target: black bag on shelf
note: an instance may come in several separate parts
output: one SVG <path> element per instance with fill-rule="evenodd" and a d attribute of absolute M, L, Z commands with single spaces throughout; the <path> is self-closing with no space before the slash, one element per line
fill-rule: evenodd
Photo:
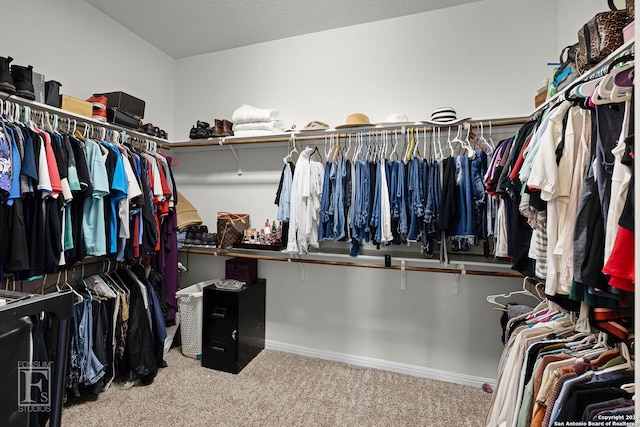
<path fill-rule="evenodd" d="M 55 80 L 45 81 L 45 104 L 55 107 L 60 108 L 60 87 L 63 85 Z"/>
<path fill-rule="evenodd" d="M 578 76 L 575 60 L 576 52 L 578 48 L 578 43 L 565 47 L 562 51 L 560 57 L 560 62 L 561 64 L 553 75 L 553 86 L 559 91 L 561 90 L 574 80 Z"/>
<path fill-rule="evenodd" d="M 110 123 L 121 126 L 136 130 L 138 130 L 140 126 L 140 121 L 133 116 L 114 107 L 107 109 L 107 119 Z"/>

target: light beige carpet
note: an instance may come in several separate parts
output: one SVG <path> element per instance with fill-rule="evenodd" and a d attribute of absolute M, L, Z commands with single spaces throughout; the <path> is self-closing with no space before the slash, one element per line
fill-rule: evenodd
<path fill-rule="evenodd" d="M 464 426 L 475 427 L 483 425 L 490 399 L 481 389 L 306 357 L 265 349 L 238 376 L 201 367 L 200 362 L 183 356 L 179 349 L 172 349 L 166 357 L 168 367 L 161 369 L 153 384 L 124 390 L 115 384 L 93 401 L 87 401 L 63 408 L 62 426 L 133 426 L 137 427 L 158 426 L 423 426 Z"/>

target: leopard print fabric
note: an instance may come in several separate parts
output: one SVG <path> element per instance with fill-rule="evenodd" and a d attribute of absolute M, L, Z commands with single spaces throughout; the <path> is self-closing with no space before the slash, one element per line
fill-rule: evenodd
<path fill-rule="evenodd" d="M 623 44 L 623 35 L 622 31 L 626 23 L 627 15 L 627 11 L 612 11 L 596 14 L 578 33 L 579 46 L 576 54 L 576 65 L 579 73 L 581 74 L 599 62 Z"/>

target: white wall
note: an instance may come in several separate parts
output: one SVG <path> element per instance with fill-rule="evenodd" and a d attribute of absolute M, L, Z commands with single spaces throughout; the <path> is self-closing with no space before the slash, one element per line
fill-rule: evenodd
<path fill-rule="evenodd" d="M 234 110 L 243 104 L 279 109 L 286 126 L 319 119 L 338 126 L 351 112 L 363 112 L 376 122 L 395 112 L 405 113 L 413 120 L 425 119 L 437 106 L 454 105 L 462 117 L 491 118 L 527 115 L 533 110 L 533 98 L 538 84 L 553 72 L 546 62 L 556 62 L 560 49 L 571 42 L 578 27 L 598 10 L 597 0 L 577 1 L 484 0 L 476 3 L 384 21 L 306 35 L 178 60 L 176 71 L 176 134 L 186 140 L 189 128 L 199 119 L 212 122 L 214 118 L 230 118 Z M 306 280 L 301 281 L 299 266 L 279 262 L 259 261 L 259 275 L 267 279 L 267 339 L 317 350 L 368 357 L 480 378 L 494 378 L 501 350 L 499 316 L 485 300 L 487 294 L 507 292 L 521 287 L 520 279 L 461 277 L 459 295 L 451 295 L 452 274 L 410 273 L 407 291 L 399 291 L 398 272 L 327 266 L 306 266 Z M 261 148 L 239 148 L 243 175 L 237 175 L 237 162 L 228 148 L 190 149 L 176 152 L 182 163 L 174 170 L 182 193 L 192 201 L 213 232 L 217 211 L 226 210 L 251 213 L 254 226 L 276 214 L 273 201 L 286 146 Z M 182 277 L 182 285 L 222 276 L 224 258 L 191 254 L 180 258 L 189 264 L 189 273 Z M 506 134 L 495 133 L 496 141 Z"/>
<path fill-rule="evenodd" d="M 558 53 L 565 47 L 574 44 L 578 42 L 577 34 L 579 29 L 590 19 L 597 13 L 609 10 L 609 8 L 606 1 L 598 0 L 561 0 L 557 2 L 558 17 L 557 22 L 557 38 L 558 42 L 557 49 Z M 624 7 L 624 1 L 616 1 L 616 3 Z M 556 62 L 559 59 L 557 54 L 552 62 Z"/>
<path fill-rule="evenodd" d="M 173 138 L 175 93 L 175 64 L 174 60 L 100 12 L 82 0 L 59 0 L 52 2 L 45 0 L 21 0 L 9 2 L 3 9 L 3 19 L 0 28 L 0 56 L 14 58 L 13 65 L 34 65 L 34 71 L 45 75 L 46 80 L 56 80 L 63 84 L 60 92 L 85 100 L 96 92 L 123 91 L 146 101 L 144 123 L 150 122 L 166 130 Z"/>
<path fill-rule="evenodd" d="M 276 108 L 287 126 L 296 123 L 301 126 L 312 120 L 322 120 L 334 126 L 344 123 L 347 115 L 356 112 L 366 113 L 373 122 L 379 122 L 392 113 L 404 113 L 412 120 L 428 119 L 433 108 L 453 105 L 461 116 L 484 117 L 509 117 L 528 114 L 533 108 L 536 86 L 549 72 L 546 63 L 557 57 L 555 15 L 555 0 L 486 0 L 479 2 L 377 22 L 306 35 L 178 60 L 176 88 L 176 135 L 188 140 L 188 131 L 197 119 L 211 121 L 215 118 L 230 118 L 234 110 L 245 103 L 258 107 Z"/>
<path fill-rule="evenodd" d="M 460 276 L 458 296 L 452 293 L 454 274 L 407 273 L 406 291 L 400 289 L 400 271 L 304 264 L 304 281 L 298 264 L 260 260 L 258 266 L 258 275 L 267 279 L 266 324 L 266 339 L 323 353 L 334 353 L 351 356 L 359 362 L 371 358 L 396 364 L 410 365 L 417 375 L 436 376 L 442 371 L 453 374 L 442 379 L 479 386 L 484 382 L 491 382 L 495 377 L 502 347 L 500 321 L 501 312 L 493 310 L 491 305 L 486 302 L 486 295 L 507 292 L 522 284 L 519 280 L 498 277 Z M 189 270 L 181 278 L 182 286 L 224 276 L 224 262 L 229 258 L 192 254 L 181 254 L 180 260 Z"/>

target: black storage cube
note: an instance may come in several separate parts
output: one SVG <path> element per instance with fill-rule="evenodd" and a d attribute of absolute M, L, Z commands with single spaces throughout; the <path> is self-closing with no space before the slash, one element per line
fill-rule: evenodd
<path fill-rule="evenodd" d="M 205 287 L 203 291 L 203 313 L 202 366 L 226 372 L 237 374 L 254 358 L 264 349 L 265 339 L 265 311 L 266 279 L 258 279 L 256 283 L 237 290 L 219 289 L 212 285 Z"/>
<path fill-rule="evenodd" d="M 144 118 L 145 105 L 145 101 L 120 91 L 110 92 L 106 93 L 94 94 L 96 96 L 102 95 L 107 97 L 107 108 L 116 108 L 120 111 L 124 112 L 134 117 L 135 119 L 140 120 Z"/>

